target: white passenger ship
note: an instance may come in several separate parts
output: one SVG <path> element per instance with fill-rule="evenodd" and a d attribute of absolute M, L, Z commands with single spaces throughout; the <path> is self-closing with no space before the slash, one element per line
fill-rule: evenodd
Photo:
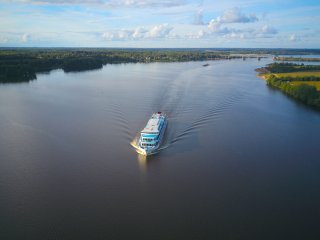
<path fill-rule="evenodd" d="M 160 112 L 156 113 L 153 113 L 147 124 L 143 130 L 141 132 L 140 137 L 138 143 L 138 152 L 144 155 L 149 155 L 155 152 L 160 146 L 163 139 L 164 135 L 167 125 L 167 120 L 166 115 Z"/>

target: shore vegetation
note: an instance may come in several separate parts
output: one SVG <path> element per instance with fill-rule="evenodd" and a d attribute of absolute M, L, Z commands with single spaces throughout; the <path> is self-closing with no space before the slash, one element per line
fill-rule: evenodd
<path fill-rule="evenodd" d="M 272 63 L 263 68 L 256 69 L 260 76 L 265 79 L 268 85 L 278 89 L 290 96 L 308 105 L 320 110 L 320 66 L 308 65 L 303 65 L 283 63 Z"/>
<path fill-rule="evenodd" d="M 320 49 L 258 49 L 225 49 L 227 48 L 215 49 L 129 49 L 93 48 L 0 48 L 0 83 L 28 82 L 37 78 L 37 73 L 48 72 L 55 69 L 61 69 L 66 72 L 72 72 L 99 69 L 108 64 L 131 63 L 171 62 L 203 61 L 214 60 L 222 60 L 256 58 L 259 60 L 264 57 L 268 57 L 272 54 L 320 54 Z"/>
<path fill-rule="evenodd" d="M 306 57 L 281 57 L 277 56 L 273 58 L 276 61 L 287 61 L 304 62 L 320 62 L 320 58 Z"/>

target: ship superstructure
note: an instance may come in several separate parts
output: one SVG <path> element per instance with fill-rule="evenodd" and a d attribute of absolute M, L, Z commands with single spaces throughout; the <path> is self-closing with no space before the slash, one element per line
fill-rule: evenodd
<path fill-rule="evenodd" d="M 167 120 L 166 116 L 162 113 L 160 112 L 156 112 L 158 113 L 153 113 L 151 117 L 148 121 L 148 122 L 142 131 L 141 131 L 139 140 L 138 145 L 138 149 L 139 153 L 146 155 L 149 155 L 153 153 L 159 148 L 165 132 L 167 124 Z"/>

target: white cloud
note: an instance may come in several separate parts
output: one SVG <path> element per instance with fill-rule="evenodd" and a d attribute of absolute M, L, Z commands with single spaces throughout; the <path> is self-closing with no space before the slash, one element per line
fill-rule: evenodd
<path fill-rule="evenodd" d="M 241 10 L 237 7 L 236 7 L 225 10 L 222 16 L 219 16 L 216 20 L 217 22 L 222 23 L 246 23 L 259 21 L 255 14 L 247 15 L 241 12 Z"/>
<path fill-rule="evenodd" d="M 197 33 L 198 34 L 191 35 L 189 33 L 188 37 L 193 36 L 190 38 L 206 38 L 212 36 L 222 36 L 226 38 L 239 39 L 243 39 L 264 38 L 271 38 L 275 36 L 278 32 L 276 29 L 267 25 L 262 26 L 253 28 L 244 28 L 224 27 L 222 23 L 215 21 L 217 20 L 212 20 L 208 25 L 208 26 L 207 30 L 202 30 Z"/>
<path fill-rule="evenodd" d="M 208 29 L 210 33 L 221 34 L 226 34 L 230 32 L 230 31 L 231 30 L 226 27 L 222 27 L 222 24 L 216 20 L 211 20 L 208 25 Z"/>
<path fill-rule="evenodd" d="M 214 43 L 220 42 L 218 46 L 225 46 L 231 43 L 235 46 L 269 46 L 273 47 L 292 46 L 318 47 L 319 43 L 319 28 L 317 24 L 319 7 L 305 9 L 297 6 L 293 9 L 288 5 L 288 9 L 281 7 L 275 11 L 268 9 L 266 0 L 264 5 L 255 0 L 243 0 L 249 2 L 256 2 L 257 7 L 247 4 L 238 3 L 234 0 L 231 2 L 203 1 L 202 6 L 191 0 L 180 1 L 130 0 L 46 0 L 0 0 L 2 3 L 6 2 L 11 4 L 2 4 L 0 12 L 1 17 L 0 32 L 0 40 L 1 46 L 125 46 L 180 46 L 214 46 Z M 169 23 L 170 25 L 163 26 L 159 23 Z M 263 16 L 264 10 L 268 13 L 267 17 Z M 239 8 L 229 8 L 233 6 L 242 6 Z M 39 7 L 40 3 L 48 5 Z M 47 31 L 56 32 L 51 34 Z M 81 7 L 71 7 L 77 5 Z M 156 41 L 160 39 L 164 41 Z"/>
<path fill-rule="evenodd" d="M 204 30 L 204 33 L 200 32 L 194 36 L 201 38 L 208 37 L 214 35 L 218 35 L 233 39 L 237 38 L 240 39 L 266 38 L 272 37 L 279 32 L 274 28 L 267 25 L 261 26 L 254 26 L 250 28 L 243 28 L 244 24 L 251 23 L 259 21 L 255 14 L 247 15 L 241 12 L 239 8 L 235 7 L 224 11 L 223 15 L 217 17 L 217 18 L 213 19 L 209 22 L 207 26 L 207 30 Z"/>
<path fill-rule="evenodd" d="M 167 24 L 162 24 L 153 27 L 145 34 L 146 38 L 160 38 L 167 37 L 173 28 Z"/>
<path fill-rule="evenodd" d="M 300 41 L 300 36 L 299 38 L 296 34 L 291 34 L 289 37 L 289 39 L 291 42 L 295 42 Z"/>
<path fill-rule="evenodd" d="M 276 29 L 267 25 L 264 25 L 260 31 L 262 34 L 277 34 L 278 32 Z"/>
<path fill-rule="evenodd" d="M 25 33 L 25 35 L 24 33 L 21 37 L 21 41 L 24 43 L 28 42 L 30 38 L 30 36 L 29 35 Z"/>
<path fill-rule="evenodd" d="M 132 35 L 132 31 L 126 30 L 122 30 L 118 32 L 117 37 L 119 39 L 127 39 Z"/>
<path fill-rule="evenodd" d="M 102 34 L 102 38 L 106 40 L 113 40 L 114 38 L 114 34 L 110 32 L 105 32 Z"/>
<path fill-rule="evenodd" d="M 106 40 L 126 40 L 131 38 L 133 31 L 127 30 L 118 30 L 120 31 L 110 32 L 105 32 L 102 34 L 102 38 Z"/>
<path fill-rule="evenodd" d="M 196 38 L 201 38 L 206 37 L 204 36 L 208 33 L 204 32 L 206 31 L 200 30 L 196 36 L 198 37 Z"/>
<path fill-rule="evenodd" d="M 104 32 L 101 37 L 105 40 L 133 40 L 148 39 L 165 38 L 169 37 L 170 33 L 173 29 L 173 27 L 172 27 L 167 24 L 161 24 L 159 25 L 153 26 L 148 29 L 147 28 L 139 27 L 134 30 L 120 30 L 110 31 Z"/>
<path fill-rule="evenodd" d="M 249 23 L 256 22 L 259 20 L 256 16 L 255 14 L 247 15 L 243 13 L 242 13 L 240 9 L 236 7 L 232 8 L 231 8 L 224 11 L 223 15 L 219 16 L 216 18 L 211 20 L 208 24 L 208 28 L 211 33 L 215 33 L 224 34 L 229 33 L 233 30 L 228 29 L 230 28 L 223 27 L 224 24 L 245 23 Z M 199 11 L 197 16 L 195 20 L 199 20 L 194 23 L 203 23 L 202 17 L 203 19 L 202 11 Z"/>
<path fill-rule="evenodd" d="M 132 35 L 133 38 L 136 39 L 140 39 L 144 37 L 145 33 L 149 32 L 148 31 L 147 29 L 140 27 L 139 27 L 135 29 Z"/>

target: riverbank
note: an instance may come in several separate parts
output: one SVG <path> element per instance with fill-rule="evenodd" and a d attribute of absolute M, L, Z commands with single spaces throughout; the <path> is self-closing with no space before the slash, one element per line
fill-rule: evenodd
<path fill-rule="evenodd" d="M 287 61 L 304 62 L 320 62 L 320 58 L 316 58 L 300 57 L 274 57 L 273 60 L 276 61 Z"/>
<path fill-rule="evenodd" d="M 304 71 L 310 69 L 310 65 L 301 65 L 282 63 L 272 63 L 263 68 L 256 69 L 257 72 L 259 72 L 258 76 L 266 80 L 267 84 L 272 87 L 276 88 L 280 90 L 286 94 L 308 105 L 320 110 L 320 66 L 311 66 L 311 68 L 315 69 L 319 68 L 318 71 Z M 281 72 L 281 70 L 285 69 L 289 72 Z"/>
<path fill-rule="evenodd" d="M 132 63 L 170 62 L 204 61 L 213 60 L 220 60 L 246 58 L 262 58 L 267 56 L 258 52 L 254 55 L 250 55 L 245 51 L 217 50 L 195 49 L 183 50 L 155 49 L 146 50 L 126 49 L 73 49 L 57 48 L 49 49 L 27 48 L 21 49 L 0 49 L 0 83 L 25 82 L 36 79 L 36 73 L 49 72 L 55 69 L 62 69 L 66 72 L 73 72 L 100 69 L 107 64 Z M 233 55 L 235 51 L 239 54 Z"/>
<path fill-rule="evenodd" d="M 316 49 L 223 49 L 119 49 L 97 48 L 0 48 L 0 83 L 28 82 L 37 78 L 37 73 L 46 72 L 56 69 L 61 69 L 65 72 L 73 72 L 100 69 L 107 64 L 132 63 L 170 62 L 181 62 L 198 61 L 219 60 L 242 59 L 254 58 L 261 59 L 272 55 L 283 54 L 320 54 L 320 50 Z"/>

